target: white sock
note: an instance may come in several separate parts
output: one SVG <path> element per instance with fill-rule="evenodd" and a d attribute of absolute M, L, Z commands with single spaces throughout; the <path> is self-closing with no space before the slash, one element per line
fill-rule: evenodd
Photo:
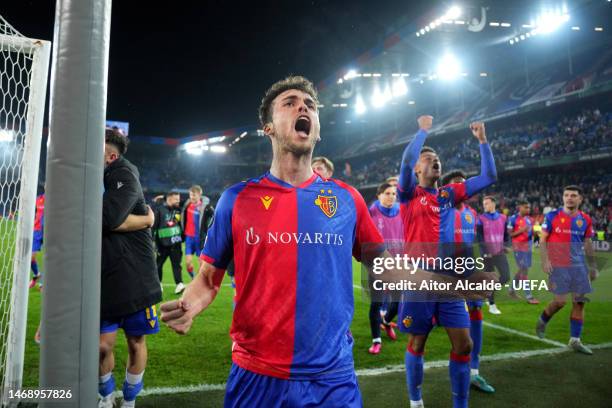
<path fill-rule="evenodd" d="M 470 368 L 472 369 L 470 369 L 470 374 L 473 376 L 479 375 L 479 369 Z"/>
<path fill-rule="evenodd" d="M 411 408 L 417 408 L 424 407 L 424 404 L 422 399 L 421 399 L 417 401 L 410 400 L 410 404 Z"/>
<path fill-rule="evenodd" d="M 377 338 L 372 339 L 372 343 L 381 343 L 381 338 L 379 337 Z"/>
<path fill-rule="evenodd" d="M 99 383 L 107 383 L 105 382 L 109 381 L 112 376 L 112 371 L 110 371 L 110 372 L 99 377 Z"/>
<path fill-rule="evenodd" d="M 141 373 L 137 374 L 133 374 L 129 373 L 126 368 L 126 381 L 131 385 L 135 385 L 141 382 L 144 374 L 144 369 Z"/>
<path fill-rule="evenodd" d="M 570 342 L 580 342 L 580 338 L 578 337 L 570 337 Z"/>

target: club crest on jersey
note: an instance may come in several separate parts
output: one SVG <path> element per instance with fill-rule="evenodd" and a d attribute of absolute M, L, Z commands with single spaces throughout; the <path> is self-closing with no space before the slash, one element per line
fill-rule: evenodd
<path fill-rule="evenodd" d="M 274 198 L 267 195 L 263 197 L 260 197 L 260 199 L 265 209 L 268 210 Z"/>
<path fill-rule="evenodd" d="M 466 215 L 465 213 L 465 218 L 467 222 L 471 224 L 473 221 L 472 215 L 468 213 Z"/>
<path fill-rule="evenodd" d="M 577 227 L 580 228 L 583 226 L 583 221 L 580 219 L 579 218 L 576 222 Z"/>
<path fill-rule="evenodd" d="M 412 316 L 407 316 L 402 320 L 402 324 L 407 328 L 410 327 L 413 321 L 413 320 Z"/>
<path fill-rule="evenodd" d="M 446 199 L 448 199 L 449 198 L 449 194 L 447 190 L 441 190 L 440 194 L 441 198 Z"/>
<path fill-rule="evenodd" d="M 336 196 L 327 195 L 323 195 L 319 194 L 315 200 L 315 205 L 317 205 L 326 216 L 330 218 L 334 216 L 337 210 L 338 203 Z M 332 190 L 327 190 L 327 194 L 332 194 Z M 320 190 L 321 193 L 325 193 L 325 190 Z"/>

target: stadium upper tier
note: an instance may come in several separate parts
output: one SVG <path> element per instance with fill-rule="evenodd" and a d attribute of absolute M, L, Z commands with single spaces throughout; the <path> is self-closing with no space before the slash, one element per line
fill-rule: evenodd
<path fill-rule="evenodd" d="M 572 159 L 571 154 L 593 152 L 600 154 L 612 153 L 612 112 L 602 113 L 596 108 L 595 110 L 586 110 L 575 116 L 562 118 L 548 122 L 534 122 L 523 125 L 517 124 L 506 129 L 489 132 L 488 136 L 498 168 L 509 170 L 527 167 L 531 164 L 535 166 L 548 162 L 552 164 L 559 160 L 569 158 L 569 162 L 581 160 L 579 156 Z M 474 171 L 478 168 L 480 161 L 477 141 L 464 130 L 460 136 L 455 133 L 431 139 L 425 143 L 434 148 L 442 159 L 444 169 L 460 168 L 469 171 Z M 351 170 L 347 172 L 345 167 L 343 176 L 349 182 L 358 187 L 379 183 L 383 178 L 399 174 L 401 155 L 394 149 L 381 152 L 371 159 L 362 157 L 357 157 L 347 160 Z"/>

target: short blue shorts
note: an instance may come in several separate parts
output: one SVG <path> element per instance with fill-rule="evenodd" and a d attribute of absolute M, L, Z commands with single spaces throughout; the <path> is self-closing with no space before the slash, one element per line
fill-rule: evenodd
<path fill-rule="evenodd" d="M 470 321 L 466 302 L 462 300 L 458 301 L 447 301 L 433 302 L 429 301 L 415 302 L 411 301 L 407 302 L 400 302 L 399 307 L 398 324 L 400 331 L 416 335 L 428 334 L 432 329 L 434 325 L 434 321 L 441 326 L 448 328 L 470 328 Z"/>
<path fill-rule="evenodd" d="M 355 408 L 363 406 L 360 392 L 355 373 L 339 379 L 287 380 L 259 374 L 244 369 L 233 363 L 232 365 L 226 387 L 224 407 L 259 407 L 274 408 L 322 407 Z"/>
<path fill-rule="evenodd" d="M 37 252 L 41 251 L 43 244 L 43 232 L 41 231 L 34 231 L 33 235 L 32 252 Z"/>
<path fill-rule="evenodd" d="M 188 255 L 192 255 L 199 256 L 200 254 L 200 242 L 199 237 L 194 237 L 186 236 L 185 243 L 185 254 Z"/>
<path fill-rule="evenodd" d="M 530 251 L 514 251 L 514 255 L 516 263 L 518 267 L 524 269 L 528 269 L 531 267 L 532 261 L 532 252 Z"/>
<path fill-rule="evenodd" d="M 137 336 L 159 333 L 159 324 L 156 306 L 155 304 L 145 309 L 121 318 L 106 320 L 101 320 L 100 325 L 100 334 L 114 332 L 121 328 L 123 329 L 126 335 Z"/>
<path fill-rule="evenodd" d="M 592 289 L 587 268 L 581 264 L 577 266 L 565 267 L 554 267 L 549 279 L 549 290 L 555 294 L 560 295 L 571 293 L 578 294 L 584 294 L 591 293 Z"/>

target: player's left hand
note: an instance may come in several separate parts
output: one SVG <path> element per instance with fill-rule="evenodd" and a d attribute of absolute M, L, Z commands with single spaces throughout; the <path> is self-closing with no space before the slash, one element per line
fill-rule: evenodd
<path fill-rule="evenodd" d="M 188 312 L 190 308 L 188 304 L 181 299 L 163 303 L 160 308 L 161 312 L 161 320 L 166 323 L 168 327 L 177 333 L 183 335 L 189 331 L 193 321 L 193 317 Z"/>
<path fill-rule="evenodd" d="M 484 143 L 488 140 L 486 138 L 485 126 L 483 122 L 473 122 L 470 124 L 470 128 L 474 136 L 480 143 Z"/>
<path fill-rule="evenodd" d="M 592 267 L 590 268 L 589 269 L 589 276 L 591 281 L 593 281 L 597 279 L 599 275 L 599 272 L 597 267 Z"/>

